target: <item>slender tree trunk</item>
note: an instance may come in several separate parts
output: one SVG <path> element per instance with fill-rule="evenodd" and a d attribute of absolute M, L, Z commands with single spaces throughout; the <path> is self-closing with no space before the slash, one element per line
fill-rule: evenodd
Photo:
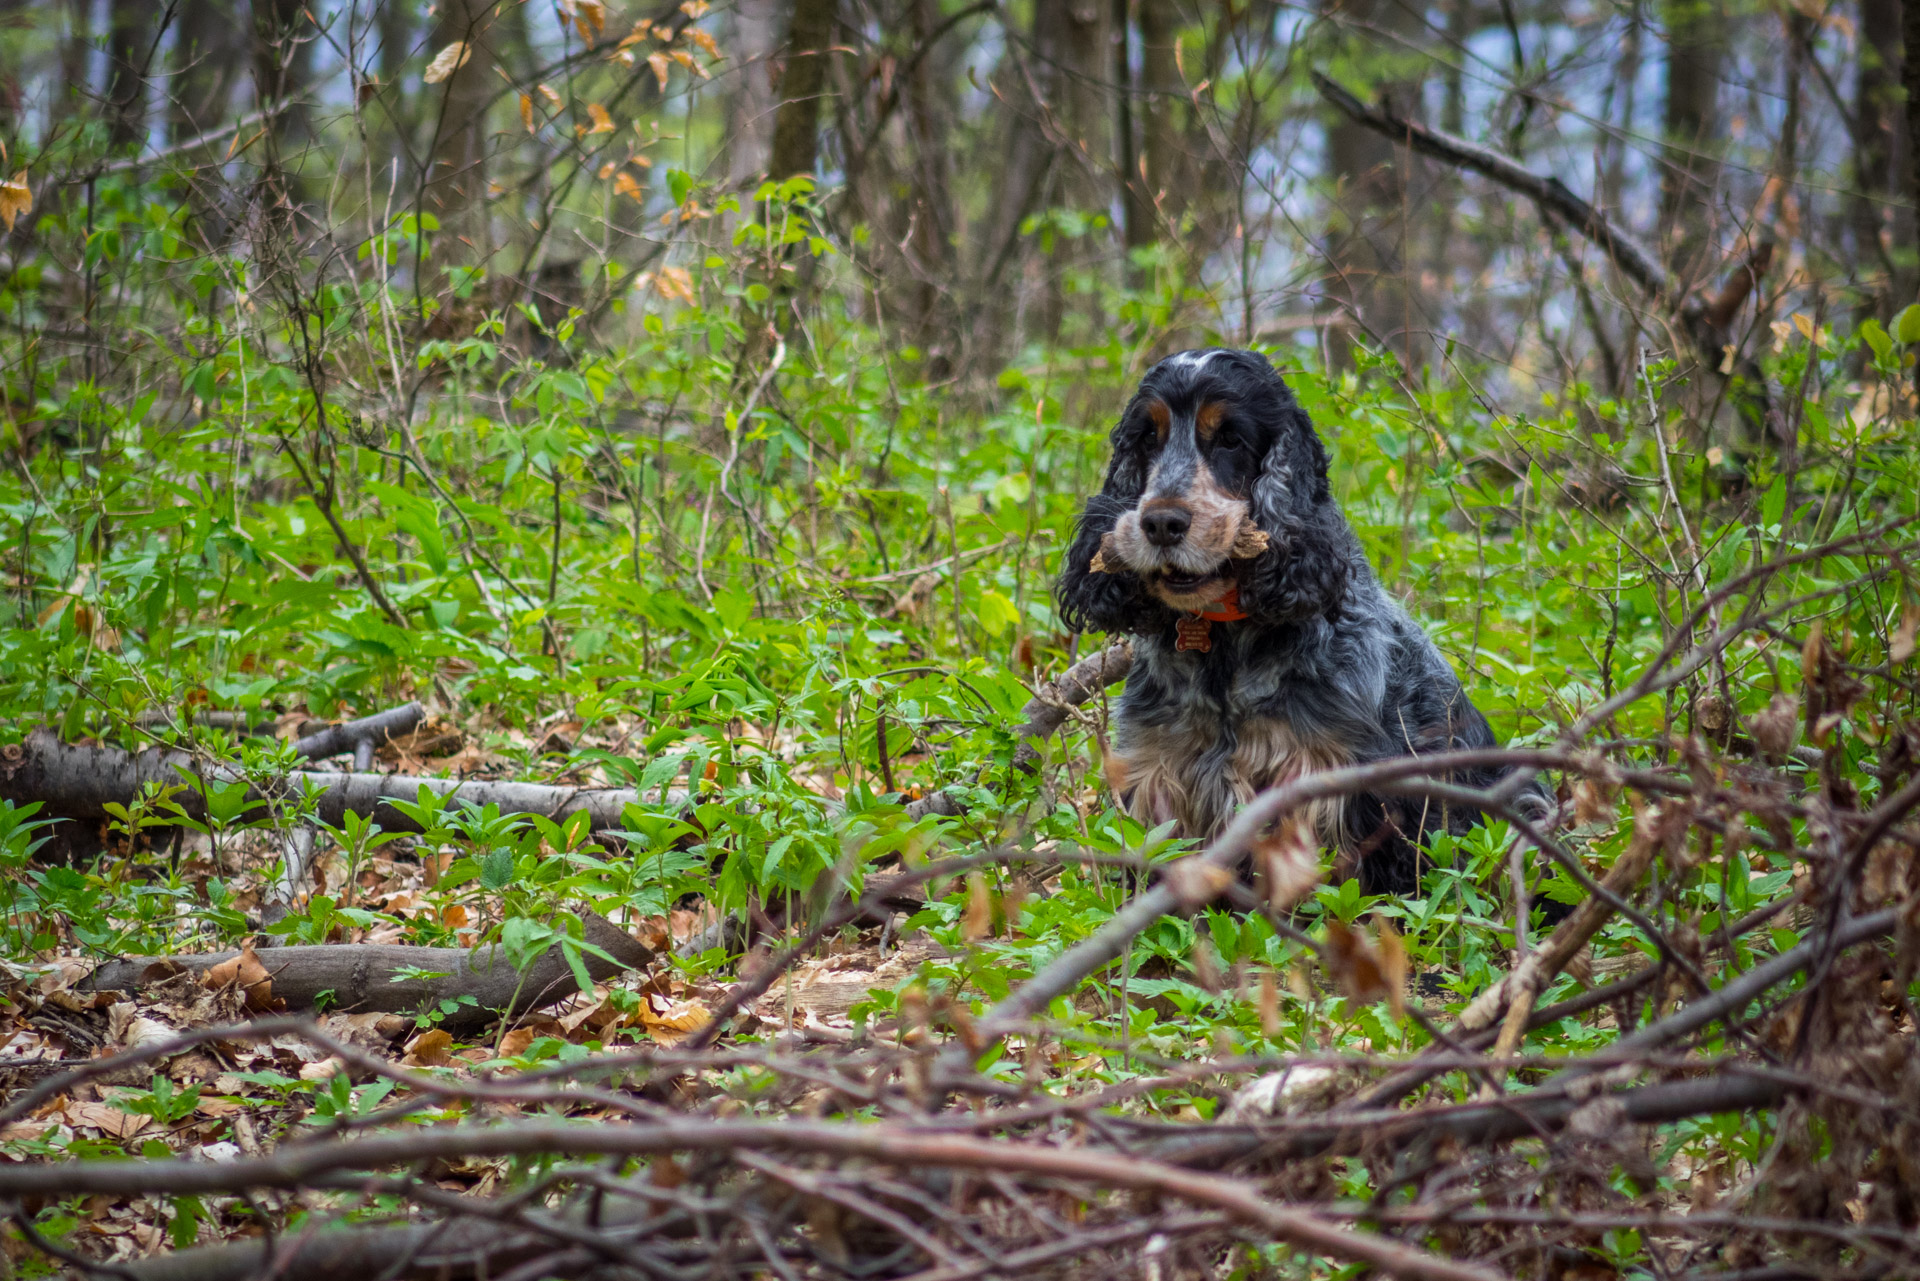
<path fill-rule="evenodd" d="M 66 110 L 76 111 L 85 109 L 90 96 L 91 15 L 92 7 L 90 0 L 67 0 L 66 9 L 67 19 L 65 35 L 60 44 L 60 72 L 63 101 Z"/>
<path fill-rule="evenodd" d="M 1903 304 L 1903 278 L 1911 278 L 1911 270 L 1902 271 L 1894 259 L 1895 248 L 1913 244 L 1913 213 L 1906 208 L 1908 140 L 1901 104 L 1903 6 L 1901 0 L 1860 0 L 1860 62 L 1856 87 L 1855 191 L 1848 204 L 1856 242 L 1855 257 L 1861 268 L 1877 267 L 1882 276 L 1866 314 L 1887 318 Z"/>
<path fill-rule="evenodd" d="M 1115 145 L 1114 162 L 1122 198 L 1124 243 L 1129 255 L 1127 278 L 1130 284 L 1137 283 L 1138 270 L 1131 260 L 1131 252 L 1154 242 L 1153 209 L 1134 123 L 1138 87 L 1132 68 L 1132 44 L 1129 0 L 1111 0 L 1111 42 L 1113 54 L 1112 78 L 1115 98 Z"/>
<path fill-rule="evenodd" d="M 18 119 L 24 103 L 21 51 L 16 41 L 9 35 L 6 47 L 0 50 L 0 112 L 4 112 L 9 119 Z M 0 0 L 0 32 L 10 32 L 14 29 L 30 27 L 34 19 L 26 0 Z"/>
<path fill-rule="evenodd" d="M 148 60 L 156 45 L 158 33 L 154 19 L 158 9 L 142 0 L 112 0 L 109 11 L 108 77 L 105 97 L 109 120 L 109 139 L 116 149 L 137 147 L 144 141 L 147 119 L 146 105 Z"/>
<path fill-rule="evenodd" d="M 785 42 L 785 63 L 778 88 L 779 105 L 775 118 L 769 165 L 770 176 L 777 179 L 813 172 L 818 157 L 818 131 L 822 95 L 826 80 L 827 59 L 837 8 L 837 0 L 794 0 Z"/>
<path fill-rule="evenodd" d="M 1103 81 L 1111 74 L 1112 62 L 1106 55 L 1112 14 L 1096 4 L 1082 5 L 1060 0 L 1038 6 L 1035 43 L 1040 57 L 1059 70 L 1046 103 L 1063 135 L 1066 154 L 1055 170 L 1053 187 L 1059 207 L 1083 211 L 1111 209 L 1112 190 L 1106 179 L 1114 149 L 1110 136 L 1111 108 Z M 1040 323 L 1041 333 L 1051 341 L 1059 336 L 1067 311 L 1067 277 L 1088 263 L 1094 252 L 1089 237 L 1070 241 L 1055 239 L 1052 263 L 1046 264 Z"/>
<path fill-rule="evenodd" d="M 1677 250 L 1669 257 L 1684 278 L 1710 269 L 1706 250 L 1719 174 L 1717 155 L 1718 100 L 1725 49 L 1725 17 L 1719 6 L 1707 0 L 1666 0 L 1665 9 L 1668 43 L 1664 130 L 1665 157 L 1662 178 L 1662 221 Z"/>
<path fill-rule="evenodd" d="M 777 104 L 773 80 L 781 33 L 778 0 L 738 0 L 732 14 L 733 30 L 728 47 L 732 57 L 733 69 L 727 106 L 728 132 L 727 160 L 729 181 L 737 188 L 748 189 L 768 172 L 774 118 Z"/>
<path fill-rule="evenodd" d="M 911 0 L 910 18 L 918 61 L 902 90 L 906 124 L 913 144 L 909 162 L 911 292 L 906 301 L 910 335 L 926 352 L 930 377 L 947 378 L 960 343 L 952 292 L 958 275 L 956 209 L 954 195 L 951 134 L 960 107 L 952 92 L 952 58 L 939 46 L 929 46 L 942 17 L 937 0 Z"/>
<path fill-rule="evenodd" d="M 274 122 L 274 133 L 283 150 L 297 147 L 311 137 L 310 110 L 305 98 L 309 82 L 313 40 L 318 34 L 307 19 L 305 0 L 252 0 L 253 45 L 252 52 L 257 97 L 262 107 L 283 104 Z"/>
<path fill-rule="evenodd" d="M 1140 107 L 1145 193 L 1154 216 L 1155 236 L 1168 225 L 1176 225 L 1191 194 L 1186 185 L 1185 147 L 1176 115 L 1182 90 L 1176 48 L 1182 26 L 1176 0 L 1136 0 L 1141 53 Z"/>
<path fill-rule="evenodd" d="M 496 85 L 494 46 L 497 5 L 491 0 L 441 0 L 432 46 L 434 56 L 457 43 L 465 46 L 465 60 L 444 80 L 429 89 L 425 110 L 437 129 L 425 189 L 425 207 L 440 221 L 435 256 L 443 267 L 462 260 L 485 262 L 491 251 L 486 216 L 488 134 L 485 117 Z"/>
<path fill-rule="evenodd" d="M 415 0 L 381 0 L 377 26 L 379 47 L 375 70 L 381 87 L 378 120 L 379 169 L 376 181 L 383 184 L 391 182 L 398 191 L 407 191 L 417 175 L 407 146 L 416 118 L 417 104 L 399 91 L 408 65 L 418 52 L 419 26 Z"/>
<path fill-rule="evenodd" d="M 1903 6 L 1902 32 L 1903 61 L 1901 75 L 1906 97 L 1906 138 L 1908 191 L 1916 217 L 1920 217 L 1920 0 L 1909 0 Z"/>
<path fill-rule="evenodd" d="M 1331 273 L 1326 287 L 1333 296 L 1344 300 L 1365 327 L 1397 352 L 1410 370 L 1423 358 L 1416 288 L 1407 271 L 1406 187 L 1414 161 L 1405 148 L 1343 116 L 1328 130 L 1326 155 L 1329 184 L 1335 191 L 1335 223 L 1328 238 Z M 1423 13 L 1403 0 L 1356 0 L 1328 6 L 1347 20 L 1369 51 L 1391 50 L 1416 44 L 1424 31 Z M 1374 86 L 1376 95 L 1411 120 L 1420 118 L 1418 81 L 1396 79 Z M 1348 359 L 1348 348 L 1336 330 L 1328 344 L 1335 361 Z M 1400 40 L 1381 39 L 1381 32 Z"/>
<path fill-rule="evenodd" d="M 180 9 L 178 34 L 173 53 L 173 64 L 177 70 L 171 84 L 168 123 L 170 141 L 178 143 L 215 128 L 228 114 L 237 78 L 236 69 L 244 43 L 233 0 L 198 0 Z"/>

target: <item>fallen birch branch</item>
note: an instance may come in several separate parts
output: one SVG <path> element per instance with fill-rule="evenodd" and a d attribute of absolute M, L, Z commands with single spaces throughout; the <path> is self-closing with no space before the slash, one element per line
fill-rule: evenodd
<path fill-rule="evenodd" d="M 320 944 L 273 948 L 256 954 L 271 981 L 271 998 L 290 1010 L 311 1010 L 322 993 L 329 994 L 330 1011 L 413 1013 L 470 995 L 475 1003 L 462 1003 L 439 1024 L 451 1033 L 464 1034 L 482 1029 L 500 1013 L 517 1014 L 562 1000 L 578 991 L 577 977 L 556 944 L 522 974 L 496 944 L 473 950 L 389 944 Z M 185 973 L 199 975 L 243 955 L 236 950 L 209 954 L 122 958 L 101 964 L 79 985 L 85 990 L 135 992 Z M 583 949 L 581 958 L 590 977 L 600 982 L 653 962 L 652 950 L 601 916 L 582 912 L 583 941 L 607 952 L 612 962 Z"/>
<path fill-rule="evenodd" d="M 314 798 L 318 820 L 338 828 L 348 813 L 374 818 L 385 831 L 418 832 L 419 826 L 391 805 L 390 801 L 416 802 L 421 788 L 452 802 L 496 806 L 501 813 L 539 815 L 558 822 L 584 811 L 594 831 L 619 827 L 626 806 L 644 799 L 636 789 L 569 787 L 504 780 L 467 780 L 358 772 L 294 771 L 279 778 L 275 790 L 283 794 L 302 788 Z M 105 819 L 108 804 L 128 804 L 146 784 L 174 787 L 186 777 L 217 784 L 230 780 L 228 770 L 177 750 L 152 748 L 137 753 L 104 744 L 64 744 L 53 731 L 42 728 L 0 751 L 0 798 L 19 804 L 39 802 L 56 815 L 79 819 Z M 1131 662 L 1131 650 L 1123 641 L 1080 663 L 1041 690 L 1025 708 L 1026 719 L 1016 732 L 1025 740 L 1043 738 L 1057 730 L 1073 708 L 1124 677 Z M 369 741 L 374 732 L 390 733 L 412 705 L 326 730 L 302 742 L 328 748 L 350 729 L 356 741 Z M 958 800 L 943 791 L 906 805 L 910 818 L 964 812 Z M 192 788 L 174 799 L 194 819 L 204 817 L 202 798 Z M 1023 743 L 1015 764 L 1027 765 L 1039 755 L 1030 741 Z M 266 803 L 270 794 L 257 790 L 256 801 Z"/>

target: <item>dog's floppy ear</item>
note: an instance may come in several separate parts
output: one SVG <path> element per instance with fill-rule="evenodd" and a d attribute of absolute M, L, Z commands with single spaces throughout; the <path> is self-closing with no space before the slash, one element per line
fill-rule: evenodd
<path fill-rule="evenodd" d="M 1249 565 L 1240 591 L 1240 607 L 1253 615 L 1279 621 L 1336 616 L 1344 600 L 1352 574 L 1352 535 L 1331 496 L 1326 449 L 1303 411 L 1287 396 L 1279 411 L 1278 429 L 1250 493 L 1251 516 L 1268 537 L 1268 548 Z"/>
<path fill-rule="evenodd" d="M 1122 515 L 1136 506 L 1148 480 L 1144 442 L 1129 424 L 1134 415 L 1130 412 L 1112 434 L 1112 454 L 1103 491 L 1090 498 L 1079 520 L 1075 540 L 1069 548 L 1055 592 L 1059 614 L 1070 630 L 1144 633 L 1163 629 L 1172 613 L 1161 601 L 1148 594 L 1140 577 L 1123 566 L 1101 561 L 1098 571 L 1093 567 L 1104 539 Z"/>

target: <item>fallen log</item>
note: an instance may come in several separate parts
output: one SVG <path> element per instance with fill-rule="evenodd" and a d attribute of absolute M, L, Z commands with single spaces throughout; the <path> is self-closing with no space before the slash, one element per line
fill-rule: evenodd
<path fill-rule="evenodd" d="M 576 976 L 556 944 L 523 973 L 516 970 L 498 945 L 470 949 L 384 944 L 321 944 L 275 948 L 257 953 L 272 982 L 271 997 L 293 1011 L 311 1009 L 324 992 L 331 1011 L 413 1013 L 470 995 L 475 1003 L 460 1003 L 439 1025 L 459 1035 L 482 1029 L 502 1011 L 512 1016 L 562 1000 L 579 990 Z M 135 992 L 185 973 L 199 975 L 242 954 L 236 950 L 208 954 L 119 958 L 100 965 L 78 985 L 82 990 Z M 654 951 L 603 917 L 583 912 L 583 940 L 609 953 L 613 961 L 583 951 L 586 972 L 597 982 L 652 963 Z"/>
<path fill-rule="evenodd" d="M 293 747 L 296 753 L 308 759 L 321 760 L 348 751 L 354 751 L 357 769 L 364 769 L 370 763 L 372 750 L 383 743 L 410 733 L 425 720 L 425 710 L 416 700 L 404 705 L 361 718 L 331 725 L 295 740 Z"/>
<path fill-rule="evenodd" d="M 128 804 L 148 782 L 165 788 L 193 778 L 217 785 L 232 780 L 230 769 L 173 749 L 151 748 L 136 753 L 108 745 L 63 743 L 53 731 L 43 728 L 0 750 L 0 798 L 19 804 L 39 802 L 59 817 L 87 820 L 105 819 L 108 804 Z M 319 820 L 338 828 L 348 812 L 375 819 L 385 831 L 418 832 L 420 826 L 389 803 L 396 800 L 415 803 L 422 788 L 451 801 L 498 808 L 501 813 L 536 814 L 558 822 L 584 811 L 594 831 L 620 826 L 626 806 L 643 799 L 635 789 L 570 787 L 501 780 L 467 780 L 359 772 L 293 771 L 281 777 L 273 791 L 283 795 L 301 788 L 314 797 Z M 1073 708 L 1125 676 L 1131 662 L 1131 649 L 1123 641 L 1074 666 L 1055 681 L 1045 685 L 1027 705 L 1017 735 L 1026 740 L 1042 739 L 1057 730 Z M 907 804 L 910 818 L 963 812 L 960 800 L 944 792 Z M 191 788 L 173 798 L 192 819 L 204 818 L 203 798 Z M 312 736 L 320 748 L 327 734 L 398 717 L 417 703 Z M 1031 742 L 1023 742 L 1015 763 L 1026 767 L 1039 755 Z M 255 801 L 265 804 L 273 794 L 256 789 Z M 369 741 L 369 731 L 357 731 L 360 741 Z"/>

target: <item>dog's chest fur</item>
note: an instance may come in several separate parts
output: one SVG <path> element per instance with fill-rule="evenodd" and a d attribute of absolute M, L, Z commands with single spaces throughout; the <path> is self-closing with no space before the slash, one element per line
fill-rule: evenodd
<path fill-rule="evenodd" d="M 1204 839 L 1219 833 L 1238 806 L 1264 790 L 1307 773 L 1352 763 L 1376 722 L 1378 699 L 1365 699 L 1373 708 L 1355 705 L 1354 663 L 1344 663 L 1343 681 L 1324 669 L 1324 645 L 1294 646 L 1268 631 L 1214 626 L 1214 648 L 1206 654 L 1178 651 L 1163 638 L 1141 638 L 1135 644 L 1135 668 L 1114 715 L 1114 754 L 1119 769 L 1115 785 L 1133 816 L 1152 826 L 1173 819 L 1180 835 Z M 1320 840 L 1339 844 L 1342 806 L 1336 800 L 1315 805 L 1310 818 Z M 1248 663 L 1245 649 L 1258 645 L 1261 661 Z"/>

